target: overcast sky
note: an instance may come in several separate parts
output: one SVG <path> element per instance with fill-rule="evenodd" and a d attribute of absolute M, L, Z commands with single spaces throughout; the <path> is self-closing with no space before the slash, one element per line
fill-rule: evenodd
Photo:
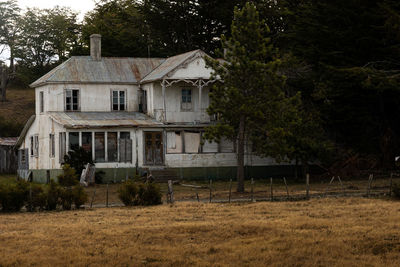
<path fill-rule="evenodd" d="M 95 2 L 98 2 L 98 0 L 18 0 L 19 6 L 23 9 L 30 7 L 47 8 L 51 8 L 57 5 L 60 6 L 64 6 L 69 7 L 73 10 L 79 12 L 79 19 L 81 19 L 82 20 L 85 13 L 93 9 L 95 5 Z"/>
<path fill-rule="evenodd" d="M 18 0 L 18 3 L 23 12 L 27 8 L 37 7 L 38 8 L 51 8 L 58 5 L 59 6 L 70 7 L 74 11 L 79 12 L 79 19 L 82 20 L 86 12 L 91 11 L 95 7 L 95 3 L 100 0 Z M 9 57 L 9 53 L 6 48 L 0 56 L 0 60 L 4 60 Z M 0 46 L 0 54 L 3 47 Z"/>

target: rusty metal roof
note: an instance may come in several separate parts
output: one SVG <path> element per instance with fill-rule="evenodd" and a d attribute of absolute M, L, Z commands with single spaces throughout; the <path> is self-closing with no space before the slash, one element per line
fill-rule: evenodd
<path fill-rule="evenodd" d="M 52 70 L 31 84 L 30 87 L 36 87 L 48 83 L 112 83 L 116 84 L 120 83 L 129 84 L 135 84 L 166 60 L 162 58 L 144 58 L 104 57 L 99 61 L 95 61 L 89 56 L 74 56 L 69 59 Z"/>
<path fill-rule="evenodd" d="M 18 137 L 0 137 L 0 145 L 7 146 L 13 146 L 17 143 Z"/>
<path fill-rule="evenodd" d="M 188 61 L 194 57 L 199 56 L 204 56 L 206 55 L 203 51 L 199 50 L 194 50 L 189 52 L 178 55 L 171 57 L 168 58 L 164 61 L 156 68 L 142 79 L 141 81 L 142 83 L 149 82 L 156 80 L 162 79 L 181 65 Z"/>
<path fill-rule="evenodd" d="M 67 128 L 77 129 L 88 128 L 99 128 L 122 127 L 154 126 L 164 125 L 163 124 L 148 116 L 142 113 L 138 112 L 49 112 L 50 117 L 60 124 Z"/>

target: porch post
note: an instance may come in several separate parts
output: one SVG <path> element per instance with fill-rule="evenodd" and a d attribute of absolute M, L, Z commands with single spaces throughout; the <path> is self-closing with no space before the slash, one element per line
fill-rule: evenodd
<path fill-rule="evenodd" d="M 203 117 L 202 106 L 202 92 L 203 86 L 203 82 L 200 78 L 200 80 L 198 80 L 199 97 L 199 119 L 201 123 Z"/>
<path fill-rule="evenodd" d="M 166 82 L 163 78 L 162 84 L 161 82 L 162 88 L 163 104 L 163 110 L 164 114 L 163 114 L 164 116 L 163 117 L 165 123 L 167 121 L 166 108 L 166 91 L 165 93 L 166 87 Z"/>

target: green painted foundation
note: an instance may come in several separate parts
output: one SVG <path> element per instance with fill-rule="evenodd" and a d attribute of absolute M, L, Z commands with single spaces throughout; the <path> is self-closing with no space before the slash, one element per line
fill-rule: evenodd
<path fill-rule="evenodd" d="M 189 168 L 168 168 L 168 170 L 172 170 L 179 179 L 186 180 L 208 181 L 210 179 L 224 181 L 229 181 L 229 179 L 236 180 L 236 167 L 191 167 Z M 248 179 L 252 178 L 257 179 L 267 179 L 271 177 L 286 177 L 289 179 L 294 176 L 295 170 L 295 166 L 245 166 L 245 178 Z M 104 171 L 102 183 L 117 183 L 123 181 L 127 178 L 134 178 L 136 174 L 136 168 L 98 168 L 95 172 Z M 46 183 L 48 175 L 46 170 L 32 170 L 32 177 L 34 182 L 42 183 Z M 49 170 L 50 175 L 50 179 L 58 180 L 56 177 L 62 173 L 62 169 L 57 169 L 53 170 Z M 310 168 L 310 173 L 318 174 L 318 170 L 315 166 Z M 142 175 L 146 170 L 140 168 L 137 172 Z M 299 176 L 301 176 L 301 169 L 299 166 L 298 171 Z"/>

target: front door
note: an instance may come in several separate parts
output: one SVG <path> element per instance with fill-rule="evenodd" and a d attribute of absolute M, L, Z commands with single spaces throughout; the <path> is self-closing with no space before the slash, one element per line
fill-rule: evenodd
<path fill-rule="evenodd" d="M 163 165 L 163 137 L 162 132 L 145 132 L 145 164 L 148 165 Z"/>

